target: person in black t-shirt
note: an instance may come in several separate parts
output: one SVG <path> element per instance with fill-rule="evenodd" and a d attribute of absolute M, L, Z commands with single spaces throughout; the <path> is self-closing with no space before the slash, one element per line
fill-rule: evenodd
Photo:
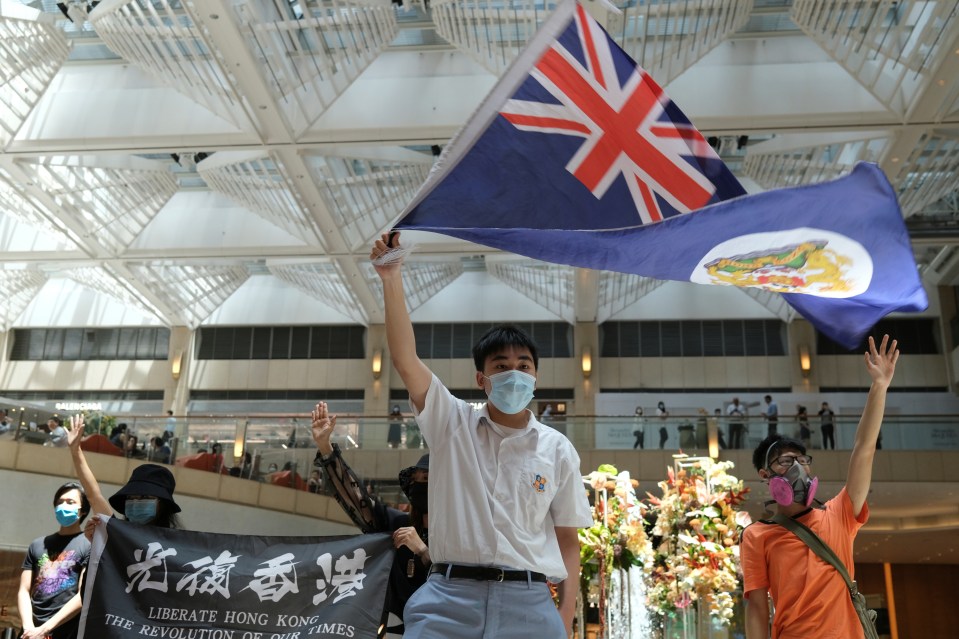
<path fill-rule="evenodd" d="M 22 568 L 18 600 L 24 639 L 73 639 L 77 637 L 81 604 L 79 590 L 82 575 L 88 563 L 91 545 L 82 532 L 81 523 L 89 512 L 90 505 L 80 483 L 68 482 L 56 491 L 53 502 L 55 516 L 59 525 L 57 532 L 34 540 L 29 546 Z"/>
<path fill-rule="evenodd" d="M 318 448 L 314 464 L 324 469 L 329 487 L 337 501 L 363 533 L 392 532 L 396 549 L 379 637 L 400 637 L 403 633 L 403 611 L 406 603 L 412 595 L 427 579 L 432 564 L 428 548 L 428 490 L 429 454 L 425 455 L 413 466 L 400 471 L 398 479 L 401 488 L 411 503 L 411 511 L 407 513 L 385 505 L 368 491 L 343 459 L 338 446 L 329 441 L 335 427 L 336 415 L 329 415 L 326 403 L 320 401 L 313 410 L 312 434 Z"/>

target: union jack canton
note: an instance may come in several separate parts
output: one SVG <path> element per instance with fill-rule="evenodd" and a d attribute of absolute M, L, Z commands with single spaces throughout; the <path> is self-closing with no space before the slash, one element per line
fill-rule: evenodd
<path fill-rule="evenodd" d="M 510 99 L 499 113 L 520 130 L 581 137 L 585 139 L 565 168 L 600 200 L 616 178 L 623 176 L 642 223 L 657 222 L 668 216 L 692 211 L 709 203 L 717 188 L 704 173 L 707 162 L 719 163 L 719 157 L 697 129 L 692 125 L 651 77 L 626 56 L 582 6 L 577 5 L 568 31 L 547 50 L 530 74 L 557 103 Z"/>
<path fill-rule="evenodd" d="M 658 222 L 745 194 L 743 188 L 699 132 L 653 79 L 630 58 L 577 2 L 561 2 L 507 70 L 473 116 L 449 144 L 397 227 L 557 229 L 584 230 L 632 228 Z"/>

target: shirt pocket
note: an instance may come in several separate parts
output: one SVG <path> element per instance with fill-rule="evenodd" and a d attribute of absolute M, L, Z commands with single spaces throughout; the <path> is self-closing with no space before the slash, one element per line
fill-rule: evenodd
<path fill-rule="evenodd" d="M 520 519 L 528 530 L 540 530 L 547 516 L 556 493 L 558 480 L 556 467 L 552 462 L 540 459 L 536 459 L 527 463 L 521 471 L 519 480 L 518 493 L 521 497 L 519 501 L 519 515 Z"/>

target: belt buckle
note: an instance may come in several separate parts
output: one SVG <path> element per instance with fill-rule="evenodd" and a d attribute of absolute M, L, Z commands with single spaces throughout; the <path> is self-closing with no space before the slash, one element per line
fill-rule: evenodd
<path fill-rule="evenodd" d="M 497 582 L 503 582 L 505 577 L 505 570 L 501 568 L 495 568 L 500 572 L 495 580 Z"/>

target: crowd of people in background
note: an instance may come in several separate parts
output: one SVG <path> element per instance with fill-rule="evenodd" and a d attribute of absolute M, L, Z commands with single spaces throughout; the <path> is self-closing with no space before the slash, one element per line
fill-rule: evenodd
<path fill-rule="evenodd" d="M 696 409 L 697 416 L 678 413 L 671 416 L 664 401 L 659 401 L 653 412 L 647 413 L 643 406 L 636 406 L 633 418 L 633 449 L 673 446 L 692 447 L 689 437 L 676 439 L 676 427 L 694 425 L 697 447 L 707 429 L 715 429 L 720 449 L 741 449 L 750 447 L 747 439 L 751 433 L 757 442 L 761 433 L 754 431 L 761 421 L 766 425 L 765 436 L 781 434 L 793 436 L 810 448 L 836 449 L 836 413 L 827 402 L 822 402 L 815 415 L 810 415 L 808 407 L 797 403 L 794 415 L 783 414 L 774 398 L 767 394 L 761 401 L 743 402 L 735 396 L 723 407 L 714 409 L 711 416 L 705 408 Z M 109 431 L 107 438 L 124 456 L 160 464 L 173 464 L 175 455 L 177 420 L 172 411 L 167 411 L 163 429 L 154 436 L 150 430 L 142 438 L 125 423 L 116 423 Z M 246 451 L 233 466 L 225 461 L 217 442 L 195 442 L 189 451 L 180 448 L 179 455 L 210 454 L 220 459 L 213 471 L 224 472 L 236 477 L 269 482 L 272 473 L 290 471 L 291 467 L 261 469 L 259 461 Z M 425 446 L 415 418 L 401 412 L 399 404 L 393 404 L 387 419 L 386 447 L 400 449 L 419 449 Z M 45 445 L 56 447 L 67 447 L 67 432 L 60 417 L 55 415 L 37 427 L 37 432 L 46 434 Z M 306 469 L 299 469 L 310 492 L 323 492 L 322 476 L 311 475 L 306 479 Z M 553 426 L 554 403 L 541 404 L 538 417 L 542 423 Z M 0 409 L 0 434 L 16 430 L 15 423 L 6 410 Z M 295 422 L 289 438 L 296 442 L 296 426 Z M 750 416 L 751 409 L 757 412 Z"/>
<path fill-rule="evenodd" d="M 644 407 L 636 405 L 633 417 L 633 449 L 645 449 L 647 429 L 652 425 L 659 437 L 658 448 L 664 449 L 671 435 L 669 425 L 678 425 L 680 429 L 692 425 L 700 435 L 715 427 L 720 449 L 740 449 L 752 447 L 746 442 L 750 432 L 750 425 L 758 425 L 761 418 L 766 427 L 765 437 L 781 434 L 793 436 L 809 448 L 835 449 L 835 434 L 836 414 L 827 401 L 822 402 L 818 412 L 818 428 L 821 438 L 815 438 L 816 422 L 812 421 L 807 406 L 797 403 L 794 415 L 782 415 L 778 405 L 771 395 L 764 395 L 763 400 L 764 406 L 751 420 L 749 410 L 762 406 L 760 402 L 744 403 L 736 396 L 722 408 L 715 408 L 711 416 L 705 408 L 695 409 L 696 416 L 684 413 L 676 415 L 670 421 L 670 413 L 663 401 L 659 401 L 655 410 L 656 420 L 648 421 Z M 679 445 L 684 448 L 689 444 L 679 441 Z M 757 441 L 763 436 L 756 432 Z"/>

